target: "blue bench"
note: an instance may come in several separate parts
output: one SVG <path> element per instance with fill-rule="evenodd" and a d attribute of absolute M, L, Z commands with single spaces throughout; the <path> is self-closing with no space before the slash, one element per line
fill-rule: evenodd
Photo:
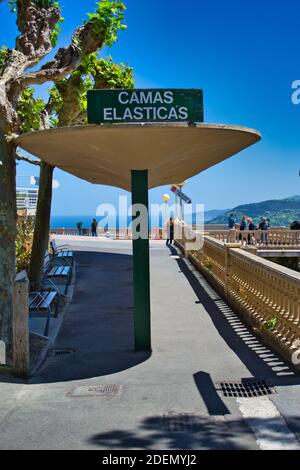
<path fill-rule="evenodd" d="M 55 240 L 50 240 L 50 245 L 52 250 L 53 258 L 62 261 L 66 262 L 68 266 L 73 266 L 74 256 L 74 254 L 69 245 L 64 245 L 60 247 L 58 247 Z"/>
<path fill-rule="evenodd" d="M 66 282 L 65 287 L 64 295 L 67 295 L 68 291 L 68 288 L 71 281 L 72 273 L 72 268 L 69 266 L 53 266 L 48 270 L 47 270 L 45 278 L 46 278 L 45 281 L 53 279 L 65 279 Z"/>
<path fill-rule="evenodd" d="M 31 292 L 29 295 L 29 308 L 30 316 L 35 318 L 44 317 L 44 313 L 47 313 L 46 325 L 45 326 L 44 335 L 48 336 L 49 332 L 50 320 L 52 312 L 51 307 L 55 302 L 54 318 L 58 316 L 58 305 L 59 297 L 57 291 L 45 291 L 43 292 Z"/>

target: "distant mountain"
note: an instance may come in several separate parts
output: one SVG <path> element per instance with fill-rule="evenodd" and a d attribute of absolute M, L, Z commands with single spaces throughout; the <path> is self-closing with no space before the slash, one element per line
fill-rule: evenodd
<path fill-rule="evenodd" d="M 225 209 L 221 210 L 211 210 L 205 211 L 204 216 L 204 221 L 207 222 L 217 217 L 221 216 L 230 211 L 230 209 Z"/>
<path fill-rule="evenodd" d="M 300 199 L 300 195 L 294 195 L 296 196 L 292 196 L 284 199 L 282 200 L 289 201 L 299 201 Z"/>
<path fill-rule="evenodd" d="M 209 223 L 216 224 L 227 224 L 228 218 L 231 213 L 233 213 L 237 222 L 241 220 L 244 215 L 252 218 L 255 224 L 259 223 L 261 217 L 269 218 L 272 226 L 289 226 L 294 220 L 300 220 L 300 196 L 296 195 L 291 197 L 279 200 L 270 200 L 256 203 L 241 205 L 218 216 L 209 221 Z"/>
<path fill-rule="evenodd" d="M 225 213 L 226 213 L 231 210 L 229 209 L 225 209 L 221 210 L 209 210 L 204 212 L 204 222 L 206 223 L 212 219 L 222 215 Z M 185 219 L 186 223 L 191 224 L 196 224 L 197 222 L 197 213 L 192 213 L 194 214 L 187 214 L 185 215 Z"/>

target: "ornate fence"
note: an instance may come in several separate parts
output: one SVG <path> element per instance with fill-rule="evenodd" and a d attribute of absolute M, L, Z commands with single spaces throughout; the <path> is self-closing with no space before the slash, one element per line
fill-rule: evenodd
<path fill-rule="evenodd" d="M 123 228 L 117 229 L 114 228 L 106 230 L 102 229 L 97 229 L 97 235 L 100 237 L 105 237 L 120 240 L 130 240 L 132 237 L 132 231 L 129 229 L 121 229 Z M 78 228 L 59 228 L 50 230 L 50 235 L 76 236 L 86 236 L 91 237 L 92 235 L 91 230 L 86 228 L 82 228 L 79 232 Z M 149 234 L 150 238 L 154 240 L 160 240 L 164 238 L 164 230 L 159 228 L 152 228 Z"/>
<path fill-rule="evenodd" d="M 228 243 L 205 235 L 203 239 L 203 249 L 185 252 L 191 261 L 233 308 L 244 317 L 246 321 L 256 327 L 259 334 L 268 342 L 290 360 L 299 346 L 297 342 L 300 338 L 300 273 L 261 258 L 242 249 L 240 243 Z M 193 230 L 187 230 L 177 241 L 178 245 L 184 250 L 187 245 L 187 241 L 193 237 Z"/>
<path fill-rule="evenodd" d="M 239 243 L 246 245 L 277 247 L 300 248 L 300 230 L 276 229 L 271 229 L 267 231 L 255 230 L 257 231 L 224 230 L 211 230 L 207 232 L 209 236 L 226 243 Z"/>

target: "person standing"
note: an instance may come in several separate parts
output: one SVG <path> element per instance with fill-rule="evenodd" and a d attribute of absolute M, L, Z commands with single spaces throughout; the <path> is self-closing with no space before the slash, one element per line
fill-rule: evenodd
<path fill-rule="evenodd" d="M 228 226 L 230 230 L 234 229 L 235 225 L 235 221 L 234 214 L 230 214 L 230 215 L 228 219 Z"/>
<path fill-rule="evenodd" d="M 247 229 L 247 220 L 246 216 L 243 216 L 240 224 L 240 231 L 246 231 Z M 243 238 L 242 235 L 240 232 L 239 238 L 240 242 Z"/>
<path fill-rule="evenodd" d="M 262 231 L 261 236 L 261 242 L 264 244 L 268 244 L 268 236 L 267 232 L 270 227 L 270 223 L 269 223 L 268 219 L 262 217 L 259 225 L 259 229 Z"/>
<path fill-rule="evenodd" d="M 174 238 L 174 220 L 172 216 L 169 221 L 168 221 L 166 225 L 167 235 L 167 240 L 166 245 L 173 244 Z"/>
<path fill-rule="evenodd" d="M 256 229 L 256 228 L 255 224 L 254 224 L 252 219 L 249 216 L 248 221 L 248 229 L 250 232 L 254 232 Z M 248 244 L 250 245 L 253 238 L 254 233 L 253 235 L 253 233 L 248 235 Z"/>
<path fill-rule="evenodd" d="M 82 234 L 82 230 L 83 224 L 82 222 L 78 222 L 77 225 L 78 233 L 80 237 Z"/>
<path fill-rule="evenodd" d="M 246 216 L 243 216 L 240 224 L 240 230 L 242 231 L 247 230 L 247 220 Z"/>
<path fill-rule="evenodd" d="M 93 219 L 93 221 L 91 225 L 92 238 L 93 237 L 97 237 L 97 223 L 96 219 Z"/>
<path fill-rule="evenodd" d="M 254 224 L 252 219 L 249 216 L 248 221 L 248 230 L 251 231 L 255 231 L 256 229 L 256 228 L 255 224 Z"/>

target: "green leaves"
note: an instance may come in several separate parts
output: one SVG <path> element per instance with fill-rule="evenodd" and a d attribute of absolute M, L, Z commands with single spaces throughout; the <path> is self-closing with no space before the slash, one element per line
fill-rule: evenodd
<path fill-rule="evenodd" d="M 267 322 L 267 328 L 269 329 L 273 329 L 277 326 L 278 322 L 278 319 L 276 318 L 274 318 L 268 321 Z"/>
<path fill-rule="evenodd" d="M 117 41 L 117 34 L 119 30 L 123 30 L 127 28 L 127 26 L 121 22 L 125 19 L 123 13 L 126 8 L 124 4 L 120 1 L 116 0 L 103 0 L 97 3 L 96 9 L 94 13 L 88 13 L 89 22 L 91 22 L 96 33 L 100 38 L 102 37 L 104 42 L 107 46 L 111 47 L 113 43 Z"/>
<path fill-rule="evenodd" d="M 96 89 L 101 84 L 98 82 L 102 81 L 105 88 L 134 88 L 133 72 L 132 68 L 123 63 L 117 64 L 113 62 L 112 57 L 104 58 L 97 59 L 91 72 L 92 75 L 95 81 Z"/>
<path fill-rule="evenodd" d="M 51 101 L 52 106 L 52 110 L 57 114 L 63 105 L 63 100 L 61 95 L 57 87 L 55 86 L 51 87 L 53 88 L 48 89 L 49 94 Z"/>
<path fill-rule="evenodd" d="M 34 219 L 30 217 L 18 217 L 17 222 L 16 252 L 16 266 L 17 272 L 29 269 L 31 252 L 32 248 L 34 227 Z"/>
<path fill-rule="evenodd" d="M 63 23 L 65 18 L 61 17 L 58 22 L 55 26 L 53 32 L 52 30 L 51 38 L 51 42 L 53 49 L 56 45 L 58 40 L 59 35 L 62 31 L 61 26 L 60 28 L 60 23 Z"/>
<path fill-rule="evenodd" d="M 45 108 L 45 104 L 43 100 L 39 98 L 34 98 L 34 94 L 35 90 L 31 88 L 28 88 L 23 91 L 20 99 L 18 103 L 18 107 L 17 109 L 18 115 L 21 121 L 21 132 L 29 132 L 35 130 L 39 130 L 41 126 L 41 114 Z"/>
<path fill-rule="evenodd" d="M 0 74 L 1 74 L 5 65 L 6 61 L 8 57 L 8 50 L 6 46 L 4 44 L 0 50 Z"/>
<path fill-rule="evenodd" d="M 63 116 L 64 120 L 68 117 L 71 123 L 73 118 L 72 114 L 78 115 L 78 109 L 81 113 L 85 113 L 87 109 L 87 91 L 96 88 L 134 88 L 133 69 L 122 63 L 118 64 L 114 63 L 112 57 L 98 58 L 97 52 L 83 57 L 82 63 L 77 70 L 65 79 L 58 82 L 49 90 L 51 101 L 51 109 L 50 122 L 53 127 L 61 126 L 60 117 Z"/>
<path fill-rule="evenodd" d="M 25 89 L 18 104 L 18 114 L 22 125 L 21 132 L 28 132 L 40 129 L 42 122 L 42 115 L 46 110 L 49 112 L 50 124 L 53 128 L 62 125 L 72 125 L 78 119 L 84 119 L 87 108 L 87 91 L 96 88 L 134 88 L 133 69 L 124 63 L 118 64 L 114 63 L 111 57 L 98 58 L 98 51 L 91 54 L 84 53 L 85 35 L 81 35 L 82 27 L 73 38 L 73 44 L 82 49 L 81 64 L 77 69 L 66 78 L 55 83 L 49 90 L 50 101 L 47 106 L 43 100 L 34 96 L 35 90 L 31 88 Z M 96 31 L 98 44 L 111 46 L 117 39 L 118 30 L 126 29 L 123 14 L 126 6 L 119 0 L 102 0 L 96 4 L 95 13 L 89 13 L 88 32 L 93 35 Z M 52 0 L 32 0 L 32 3 L 41 8 L 47 8 L 58 5 Z M 61 18 L 52 33 L 52 46 L 55 47 L 60 30 L 60 23 L 65 19 Z M 6 49 L 0 55 L 0 73 L 1 71 L 1 59 L 4 63 L 6 55 Z M 17 3 L 11 1 L 11 6 Z"/>
<path fill-rule="evenodd" d="M 83 57 L 82 64 L 76 72 L 85 75 L 89 75 L 93 78 L 95 87 L 114 88 L 134 88 L 133 69 L 124 63 L 118 64 L 113 62 L 111 55 L 105 58 L 98 58 L 96 52 L 87 56 Z"/>

